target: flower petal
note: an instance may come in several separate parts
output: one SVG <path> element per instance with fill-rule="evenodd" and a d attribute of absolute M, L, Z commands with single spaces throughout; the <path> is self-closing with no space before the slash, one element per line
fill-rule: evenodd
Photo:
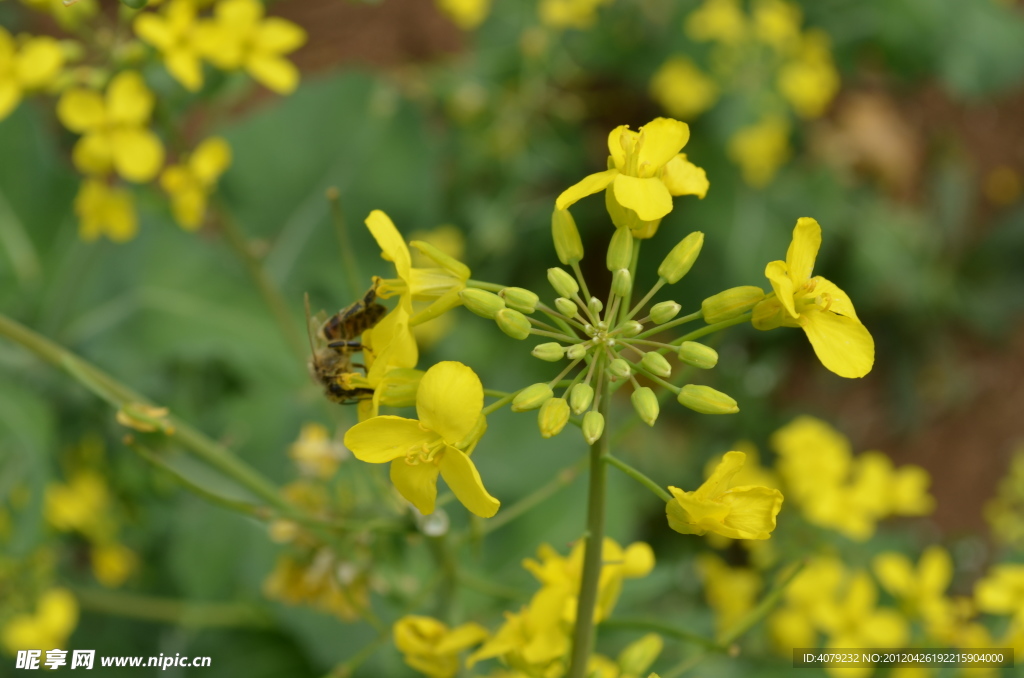
<path fill-rule="evenodd" d="M 677 155 L 689 140 L 689 128 L 686 123 L 669 118 L 657 118 L 640 128 L 640 145 L 638 152 L 638 170 L 641 177 L 651 177 Z"/>
<path fill-rule="evenodd" d="M 140 126 L 148 122 L 154 103 L 154 95 L 147 87 L 141 75 L 134 71 L 124 71 L 113 78 L 106 91 L 106 111 L 110 121 L 131 126 Z"/>
<path fill-rule="evenodd" d="M 155 13 L 147 12 L 138 15 L 133 24 L 134 31 L 139 38 L 162 51 L 168 50 L 173 45 L 175 37 L 167 20 Z"/>
<path fill-rule="evenodd" d="M 815 295 L 828 295 L 831 300 L 828 310 L 834 313 L 856 319 L 857 317 L 852 302 L 846 293 L 833 283 L 820 276 L 816 276 L 812 279 L 815 281 L 815 286 L 813 291 Z"/>
<path fill-rule="evenodd" d="M 77 133 L 82 133 L 99 125 L 103 122 L 105 114 L 102 97 L 96 91 L 80 88 L 73 88 L 64 92 L 57 105 L 57 116 L 66 128 Z"/>
<path fill-rule="evenodd" d="M 810 279 L 814 263 L 821 244 L 821 228 L 817 221 L 812 218 L 799 218 L 793 232 L 793 237 L 787 252 L 786 260 L 787 268 L 795 286 L 799 287 L 804 282 Z"/>
<path fill-rule="evenodd" d="M 0 120 L 6 118 L 9 113 L 15 109 L 22 99 L 22 92 L 20 86 L 12 80 L 5 79 L 0 82 Z"/>
<path fill-rule="evenodd" d="M 734 538 L 749 539 L 768 539 L 776 524 L 776 518 L 781 508 L 783 496 L 779 490 L 756 486 L 744 486 L 734 488 L 724 494 L 720 500 L 730 508 L 729 513 L 724 522 L 724 526 L 736 534 L 726 534 L 723 530 L 718 533 Z"/>
<path fill-rule="evenodd" d="M 401 495 L 416 507 L 424 515 L 433 513 L 435 506 L 437 490 L 436 485 L 439 470 L 437 464 L 431 463 L 408 464 L 403 458 L 393 459 L 390 468 L 390 477 L 392 482 Z"/>
<path fill-rule="evenodd" d="M 213 185 L 230 165 L 232 158 L 232 150 L 227 141 L 220 137 L 210 137 L 199 144 L 190 157 L 188 164 L 193 173 L 207 186 Z"/>
<path fill-rule="evenodd" d="M 184 87 L 190 91 L 195 92 L 201 88 L 203 80 L 202 66 L 197 52 L 183 49 L 175 49 L 165 52 L 165 64 L 170 74 Z"/>
<path fill-rule="evenodd" d="M 608 139 L 608 146 L 610 155 L 615 168 L 622 170 L 626 163 L 628 151 L 632 151 L 639 136 L 637 132 L 629 130 L 629 125 L 620 125 L 612 130 L 609 134 Z"/>
<path fill-rule="evenodd" d="M 84 173 L 90 175 L 103 175 L 110 171 L 112 159 L 112 149 L 109 135 L 100 133 L 88 133 L 79 139 L 72 150 L 72 158 L 76 167 Z"/>
<path fill-rule="evenodd" d="M 269 17 L 261 23 L 255 33 L 253 40 L 258 49 L 267 52 L 277 54 L 283 54 L 291 52 L 305 44 L 307 37 L 306 32 L 296 24 L 278 17 Z"/>
<path fill-rule="evenodd" d="M 605 189 L 615 178 L 620 172 L 616 169 L 611 169 L 589 175 L 560 194 L 556 200 L 556 208 L 562 210 L 566 209 L 583 198 Z"/>
<path fill-rule="evenodd" d="M 34 89 L 45 87 L 56 78 L 64 64 L 64 57 L 59 41 L 47 35 L 30 39 L 21 48 L 16 64 L 16 70 L 17 78 L 25 88 Z"/>
<path fill-rule="evenodd" d="M 872 336 L 859 320 L 810 307 L 801 316 L 801 324 L 819 359 L 826 368 L 840 376 L 847 378 L 857 378 L 865 376 L 871 370 L 874 360 L 874 344 Z"/>
<path fill-rule="evenodd" d="M 411 257 L 406 243 L 390 218 L 382 210 L 373 210 L 366 219 L 365 223 L 381 250 L 383 259 L 394 262 L 399 277 L 406 281 L 410 278 Z"/>
<path fill-rule="evenodd" d="M 695 195 L 702 199 L 705 197 L 710 185 L 704 170 L 688 161 L 685 154 L 678 154 L 665 165 L 662 178 L 671 195 L 675 196 L 688 195 Z"/>
<path fill-rule="evenodd" d="M 697 497 L 702 499 L 715 498 L 722 494 L 729 488 L 729 484 L 745 463 L 746 459 L 745 453 L 737 451 L 728 451 L 722 458 L 711 474 L 695 493 Z"/>
<path fill-rule="evenodd" d="M 478 376 L 464 364 L 452 361 L 445 361 L 436 364 L 427 371 L 421 380 L 417 395 L 417 410 L 420 421 L 424 427 L 438 434 L 449 444 L 459 443 L 476 427 L 484 402 L 483 388 Z"/>
<path fill-rule="evenodd" d="M 789 274 L 787 266 L 784 262 L 778 260 L 769 263 L 766 267 L 765 271 L 765 275 L 769 280 L 776 295 L 777 300 L 781 303 L 787 313 L 793 318 L 798 317 L 794 300 L 795 289 L 793 281 Z"/>
<path fill-rule="evenodd" d="M 634 210 L 642 221 L 653 221 L 662 218 L 672 210 L 672 196 L 660 178 L 640 178 L 619 174 L 614 180 L 614 192 L 615 198 L 623 207 Z"/>
<path fill-rule="evenodd" d="M 164 150 L 159 138 L 151 131 L 141 128 L 129 128 L 118 130 L 112 134 L 110 144 L 115 168 L 120 175 L 128 180 L 141 183 L 148 182 L 156 176 L 163 162 Z"/>
<path fill-rule="evenodd" d="M 300 79 L 299 72 L 296 66 L 286 59 L 271 53 L 257 51 L 250 54 L 246 60 L 245 65 L 247 70 L 253 78 L 277 94 L 286 95 L 292 93 L 297 87 Z"/>
<path fill-rule="evenodd" d="M 440 465 L 440 472 L 451 490 L 463 505 L 475 515 L 486 518 L 494 516 L 500 506 L 500 502 L 488 493 L 483 484 L 478 471 L 469 457 L 455 447 L 449 446 L 444 450 Z"/>
<path fill-rule="evenodd" d="M 431 433 L 424 431 L 416 420 L 389 415 L 376 417 L 357 424 L 348 430 L 344 438 L 344 443 L 357 459 L 370 463 L 382 463 L 404 457 L 413 448 L 437 439 Z"/>

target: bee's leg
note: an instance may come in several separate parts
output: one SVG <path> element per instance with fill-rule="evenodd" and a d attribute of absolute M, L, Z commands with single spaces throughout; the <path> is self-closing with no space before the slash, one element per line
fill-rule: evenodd
<path fill-rule="evenodd" d="M 341 349 L 348 349 L 353 352 L 358 352 L 364 350 L 360 340 L 338 340 L 327 343 L 328 348 Z"/>

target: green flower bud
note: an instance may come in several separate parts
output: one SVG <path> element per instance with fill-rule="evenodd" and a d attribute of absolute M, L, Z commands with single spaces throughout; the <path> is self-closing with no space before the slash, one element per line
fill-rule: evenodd
<path fill-rule="evenodd" d="M 688 273 L 698 256 L 702 247 L 704 238 L 703 233 L 698 231 L 688 235 L 671 250 L 659 267 L 658 274 L 670 284 L 674 284 Z"/>
<path fill-rule="evenodd" d="M 574 219 L 568 210 L 555 209 L 552 215 L 552 235 L 557 256 L 563 265 L 569 265 L 580 261 L 584 255 L 582 242 Z"/>
<path fill-rule="evenodd" d="M 463 290 L 459 293 L 465 307 L 476 315 L 489 319 L 494 319 L 497 313 L 506 307 L 505 301 L 496 294 L 481 289 L 473 288 L 468 288 Z"/>
<path fill-rule="evenodd" d="M 587 351 L 587 347 L 583 344 L 577 343 L 567 348 L 566 353 L 567 358 L 574 361 L 583 357 Z"/>
<path fill-rule="evenodd" d="M 607 253 L 606 264 L 609 271 L 615 271 L 619 269 L 628 269 L 632 258 L 633 240 L 633 236 L 628 228 L 616 228 L 615 232 L 610 241 Z"/>
<path fill-rule="evenodd" d="M 754 286 L 740 286 L 726 290 L 704 300 L 701 307 L 703 317 L 707 324 L 713 324 L 734 318 L 748 311 L 764 298 L 765 294 L 761 288 Z"/>
<path fill-rule="evenodd" d="M 643 331 L 643 325 L 637 321 L 631 321 L 626 322 L 621 326 L 622 330 L 622 336 L 629 338 L 631 337 L 635 337 Z"/>
<path fill-rule="evenodd" d="M 555 305 L 557 310 L 568 318 L 577 318 L 579 306 L 573 301 L 564 297 L 559 297 L 555 299 Z"/>
<path fill-rule="evenodd" d="M 594 391 L 593 387 L 586 383 L 578 383 L 571 389 L 569 402 L 573 413 L 578 415 L 581 414 L 591 406 L 594 398 Z"/>
<path fill-rule="evenodd" d="M 708 386 L 688 384 L 682 387 L 677 399 L 680 404 L 695 411 L 705 414 L 731 414 L 739 411 L 736 401 L 729 396 Z"/>
<path fill-rule="evenodd" d="M 647 387 L 641 387 L 634 390 L 631 396 L 631 401 L 635 410 L 642 420 L 650 426 L 653 426 L 658 417 L 660 410 L 660 405 L 657 397 L 651 388 Z"/>
<path fill-rule="evenodd" d="M 604 417 L 600 412 L 593 410 L 588 412 L 584 416 L 582 423 L 582 432 L 584 437 L 588 444 L 593 445 L 596 441 L 600 439 L 603 433 L 605 424 Z"/>
<path fill-rule="evenodd" d="M 613 378 L 628 378 L 632 373 L 631 367 L 627 361 L 621 358 L 615 358 L 610 363 L 608 369 Z"/>
<path fill-rule="evenodd" d="M 530 314 L 535 312 L 539 299 L 538 295 L 531 291 L 523 288 L 515 287 L 508 287 L 501 290 L 499 296 L 503 298 L 508 307 L 526 314 Z"/>
<path fill-rule="evenodd" d="M 410 246 L 417 250 L 422 254 L 432 260 L 442 268 L 458 278 L 465 280 L 469 278 L 471 274 L 470 269 L 463 263 L 451 256 L 445 253 L 435 246 L 427 242 L 415 240 L 417 241 L 410 241 Z"/>
<path fill-rule="evenodd" d="M 538 425 L 543 438 L 550 438 L 561 432 L 569 420 L 570 410 L 568 403 L 564 398 L 549 398 L 541 407 L 538 417 Z"/>
<path fill-rule="evenodd" d="M 515 412 L 522 412 L 536 409 L 553 396 L 552 388 L 546 383 L 537 383 L 525 388 L 516 395 L 511 404 L 511 410 Z"/>
<path fill-rule="evenodd" d="M 678 356 L 681 361 L 689 365 L 702 369 L 711 369 L 718 363 L 718 353 L 712 348 L 697 342 L 689 341 L 685 341 L 680 346 L 678 352 Z"/>
<path fill-rule="evenodd" d="M 614 272 L 612 282 L 612 293 L 624 298 L 628 297 L 631 291 L 632 285 L 631 276 L 628 269 L 620 268 Z"/>
<path fill-rule="evenodd" d="M 681 305 L 673 301 L 664 301 L 652 306 L 650 313 L 650 318 L 652 322 L 659 325 L 668 322 L 677 316 L 681 309 Z"/>
<path fill-rule="evenodd" d="M 638 675 L 645 674 L 663 650 L 663 639 L 656 633 L 650 633 L 624 648 L 617 659 L 623 675 Z"/>
<path fill-rule="evenodd" d="M 602 312 L 603 308 L 603 302 L 596 297 L 592 296 L 588 302 L 588 309 L 592 315 L 597 316 Z"/>
<path fill-rule="evenodd" d="M 535 357 L 548 362 L 556 362 L 562 359 L 565 354 L 565 348 L 556 342 L 550 342 L 535 346 L 531 353 Z"/>
<path fill-rule="evenodd" d="M 579 286 L 577 282 L 571 275 L 561 268 L 553 267 L 548 270 L 548 281 L 559 295 L 563 297 L 570 298 L 574 297 L 579 292 Z"/>
<path fill-rule="evenodd" d="M 515 339 L 522 340 L 529 336 L 531 325 L 527 317 L 518 311 L 506 308 L 501 310 L 495 315 L 495 319 L 499 328 L 506 334 Z"/>
<path fill-rule="evenodd" d="M 641 365 L 647 370 L 655 375 L 663 378 L 667 378 L 671 376 L 671 367 L 667 359 L 662 355 L 655 351 L 646 352 L 641 361 Z"/>

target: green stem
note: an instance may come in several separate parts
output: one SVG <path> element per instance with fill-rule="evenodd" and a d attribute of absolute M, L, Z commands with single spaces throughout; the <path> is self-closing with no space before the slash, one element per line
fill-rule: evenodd
<path fill-rule="evenodd" d="M 342 259 L 349 289 L 349 297 L 354 298 L 362 292 L 360 288 L 362 279 L 360 268 L 349 236 L 340 202 L 340 194 L 339 189 L 333 186 L 327 189 L 326 196 L 331 205 L 332 221 L 339 245 Z"/>
<path fill-rule="evenodd" d="M 76 588 L 72 591 L 84 609 L 110 615 L 193 628 L 269 628 L 274 626 L 272 619 L 262 608 L 243 603 L 210 603 L 189 601 L 87 588 Z"/>
<path fill-rule="evenodd" d="M 578 341 L 578 337 L 574 337 L 563 334 L 545 331 L 546 330 L 535 329 L 531 329 L 530 334 L 549 337 L 570 343 L 574 343 Z"/>
<path fill-rule="evenodd" d="M 618 314 L 618 320 L 614 317 L 610 318 L 611 324 L 616 325 L 624 323 L 629 318 L 626 316 L 631 304 L 632 294 L 632 290 L 636 283 L 636 275 L 641 244 L 642 240 L 634 238 L 632 245 L 632 250 L 631 259 L 628 271 L 629 271 L 631 283 L 629 292 L 623 299 Z"/>
<path fill-rule="evenodd" d="M 700 319 L 703 316 L 701 311 L 696 312 L 673 320 L 636 335 L 635 339 L 643 339 L 647 337 L 661 332 L 668 329 Z"/>
<path fill-rule="evenodd" d="M 580 284 L 585 299 L 588 303 L 591 297 L 591 296 L 584 277 L 577 261 L 575 261 L 570 264 L 575 274 L 576 278 Z"/>
<path fill-rule="evenodd" d="M 603 435 L 591 446 L 589 458 L 590 477 L 588 492 L 588 510 L 584 557 L 580 589 L 578 597 L 570 665 L 567 678 L 586 678 L 588 665 L 594 640 L 594 615 L 602 566 L 602 557 L 605 523 L 606 459 L 609 454 L 609 436 Z M 608 420 L 610 396 L 606 391 L 601 397 L 598 411 Z"/>
<path fill-rule="evenodd" d="M 350 678 L 356 669 L 391 640 L 391 632 L 389 628 L 386 632 L 380 634 L 372 641 L 366 645 L 358 652 L 349 659 L 335 666 L 324 678 Z"/>
<path fill-rule="evenodd" d="M 662 487 L 643 473 L 626 462 L 609 454 L 606 458 L 607 463 L 611 464 L 642 485 L 651 491 L 663 501 L 667 503 L 672 501 L 673 497 Z"/>
<path fill-rule="evenodd" d="M 482 415 L 487 416 L 508 404 L 516 397 L 520 391 L 515 391 L 517 392 L 510 393 L 503 396 L 497 401 L 483 408 Z"/>
<path fill-rule="evenodd" d="M 660 277 L 651 289 L 633 308 L 627 315 L 625 320 L 631 320 L 637 312 L 639 312 L 650 300 L 667 282 L 664 278 Z"/>
<path fill-rule="evenodd" d="M 481 289 L 497 293 L 506 288 L 508 286 L 470 279 L 466 281 L 466 287 Z"/>
<path fill-rule="evenodd" d="M 710 325 L 682 336 L 670 342 L 672 345 L 677 346 L 686 341 L 690 341 L 719 331 L 732 326 L 749 322 L 753 313 L 746 313 L 735 318 Z"/>

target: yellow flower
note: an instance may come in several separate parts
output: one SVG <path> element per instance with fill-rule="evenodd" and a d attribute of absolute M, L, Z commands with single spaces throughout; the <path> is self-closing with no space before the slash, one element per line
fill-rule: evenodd
<path fill-rule="evenodd" d="M 232 157 L 231 148 L 223 138 L 211 137 L 200 143 L 191 155 L 181 159 L 178 164 L 169 166 L 162 174 L 160 181 L 162 187 L 170 196 L 174 215 L 179 224 L 188 231 L 198 229 L 205 215 L 208 197 L 220 177 L 230 164 Z"/>
<path fill-rule="evenodd" d="M 840 78 L 832 60 L 827 33 L 819 31 L 808 31 L 801 39 L 801 45 L 796 57 L 783 65 L 778 72 L 777 86 L 780 92 L 799 116 L 806 118 L 815 118 L 822 115 L 839 90 Z"/>
<path fill-rule="evenodd" d="M 298 440 L 289 447 L 289 455 L 297 464 L 302 472 L 307 475 L 328 480 L 333 476 L 346 453 L 344 447 L 334 441 L 325 427 L 316 423 L 308 423 L 303 426 Z"/>
<path fill-rule="evenodd" d="M 398 278 L 379 280 L 378 295 L 384 299 L 400 295 L 400 305 L 404 305 L 412 316 L 408 324 L 414 326 L 437 317 L 462 303 L 459 293 L 464 289 L 470 276 L 470 269 L 454 258 L 446 255 L 437 248 L 423 241 L 412 241 L 411 245 L 438 265 L 434 268 L 414 268 L 411 263 L 411 255 L 405 242 L 389 217 L 381 210 L 373 210 L 364 222 L 381 249 L 383 258 L 394 263 Z M 427 308 L 412 315 L 412 301 L 431 301 Z"/>
<path fill-rule="evenodd" d="M 675 56 L 667 60 L 653 76 L 650 85 L 651 96 L 673 117 L 685 120 L 691 120 L 713 106 L 719 97 L 718 87 L 714 81 L 703 73 L 689 57 Z"/>
<path fill-rule="evenodd" d="M 90 553 L 93 573 L 96 579 L 104 586 L 110 588 L 116 588 L 122 585 L 137 567 L 138 561 L 136 554 L 130 549 L 122 544 L 111 542 L 92 546 Z"/>
<path fill-rule="evenodd" d="M 800 37 L 800 27 L 802 20 L 802 14 L 799 6 L 782 0 L 757 0 L 753 8 L 752 16 L 755 34 L 758 39 L 780 51 L 786 51 L 792 47 Z"/>
<path fill-rule="evenodd" d="M 139 74 L 133 71 L 124 71 L 113 78 L 107 87 L 105 98 L 95 91 L 78 87 L 65 91 L 57 105 L 57 116 L 68 129 L 82 135 L 73 149 L 73 162 L 82 172 L 92 175 L 105 175 L 113 170 L 126 179 L 136 182 L 147 182 L 156 175 L 163 161 L 164 151 L 159 138 L 145 126 L 149 120 L 154 104 L 154 97 Z"/>
<path fill-rule="evenodd" d="M 0 25 L 0 120 L 4 119 L 16 108 L 27 91 L 43 89 L 51 85 L 60 73 L 64 65 L 64 56 L 58 41 L 49 36 L 29 37 L 17 46 L 10 33 Z"/>
<path fill-rule="evenodd" d="M 203 82 L 202 64 L 200 60 L 200 50 L 196 38 L 198 24 L 196 20 L 197 7 L 194 0 L 172 0 L 164 5 L 162 15 L 151 12 L 140 13 L 134 21 L 134 32 L 143 40 L 159 50 L 169 73 L 182 85 L 190 91 L 199 91 Z"/>
<path fill-rule="evenodd" d="M 743 128 L 737 131 L 730 140 L 728 146 L 728 156 L 740 166 L 744 182 L 755 187 L 762 187 L 771 182 L 779 168 L 788 160 L 790 153 L 788 141 L 790 130 L 789 122 L 780 117 L 768 117 L 757 123 Z"/>
<path fill-rule="evenodd" d="M 597 18 L 597 9 L 603 5 L 609 4 L 614 0 L 541 0 L 539 7 L 539 14 L 542 25 L 556 29 L 586 29 L 592 26 Z"/>
<path fill-rule="evenodd" d="M 468 31 L 477 28 L 486 18 L 490 10 L 491 0 L 437 0 L 438 7 L 461 29 Z"/>
<path fill-rule="evenodd" d="M 760 575 L 752 569 L 743 567 L 730 567 L 718 556 L 708 553 L 703 553 L 697 556 L 697 568 L 704 582 L 704 591 L 708 604 L 715 613 L 716 632 L 721 633 L 732 628 L 746 616 L 755 606 L 763 585 Z"/>
<path fill-rule="evenodd" d="M 818 358 L 826 368 L 842 377 L 853 378 L 862 377 L 871 371 L 874 360 L 874 344 L 871 335 L 857 317 L 849 297 L 834 284 L 820 276 L 810 277 L 821 242 L 821 228 L 813 218 L 799 218 L 785 261 L 773 261 L 767 265 L 765 272 L 776 294 L 760 302 L 753 309 L 753 326 L 765 331 L 781 326 L 800 327 L 804 330 Z"/>
<path fill-rule="evenodd" d="M 975 584 L 974 595 L 977 606 L 980 611 L 997 615 L 1014 615 L 1016 624 L 1024 624 L 1024 565 L 1018 564 L 1001 564 L 993 567 L 988 575 Z"/>
<path fill-rule="evenodd" d="M 196 30 L 196 43 L 204 57 L 216 66 L 224 70 L 244 69 L 259 82 L 279 94 L 288 94 L 295 90 L 299 81 L 299 70 L 283 56 L 294 51 L 306 43 L 306 33 L 302 28 L 291 22 L 277 17 L 264 18 L 264 5 L 258 0 L 220 0 L 215 6 L 213 19 L 201 23 Z"/>
<path fill-rule="evenodd" d="M 54 588 L 47 591 L 40 597 L 34 614 L 21 614 L 10 619 L 0 632 L 0 640 L 5 648 L 12 654 L 18 651 L 31 649 L 46 650 L 66 647 L 66 643 L 78 620 L 78 605 L 73 595 L 66 589 Z"/>
<path fill-rule="evenodd" d="M 44 508 L 44 514 L 48 523 L 58 530 L 65 532 L 77 531 L 94 539 L 100 540 L 110 532 L 110 526 L 106 515 L 110 501 L 107 485 L 103 477 L 94 471 L 80 471 L 67 484 L 57 483 L 51 484 L 46 488 Z"/>
<path fill-rule="evenodd" d="M 730 451 L 724 455 L 723 459 L 714 472 L 696 491 L 686 492 L 674 487 L 668 487 L 674 498 L 667 504 L 666 511 L 670 527 L 679 533 L 703 535 L 709 531 L 727 537 L 738 539 L 768 539 L 776 524 L 776 518 L 781 508 L 783 497 L 780 490 L 754 486 L 742 486 L 729 489 L 732 480 L 744 464 L 745 456 L 742 452 Z"/>
<path fill-rule="evenodd" d="M 877 607 L 878 590 L 870 577 L 866 572 L 856 572 L 839 595 L 826 600 L 817 610 L 817 622 L 829 637 L 826 646 L 832 648 L 900 647 L 905 645 L 908 635 L 907 621 L 893 609 Z M 870 669 L 862 674 L 870 675 Z"/>
<path fill-rule="evenodd" d="M 424 372 L 414 368 L 418 360 L 418 349 L 416 341 L 409 328 L 409 312 L 403 305 L 399 305 L 373 328 L 363 333 L 363 355 L 367 371 L 365 377 L 357 373 L 346 374 L 342 379 L 344 388 L 373 388 L 373 398 L 358 402 L 359 421 L 363 421 L 378 416 L 379 406 L 404 407 L 415 405 L 418 388 Z"/>
<path fill-rule="evenodd" d="M 562 658 L 567 655 L 571 647 L 568 629 L 561 621 L 565 600 L 556 591 L 545 588 L 535 594 L 529 604 L 516 613 L 506 612 L 504 625 L 477 650 L 467 658 L 467 667 L 471 669 L 477 662 L 492 658 L 500 657 L 505 664 L 516 669 L 515 678 L 531 676 L 564 675 Z"/>
<path fill-rule="evenodd" d="M 737 0 L 706 0 L 701 6 L 689 14 L 685 23 L 685 32 L 692 39 L 699 42 L 710 41 L 716 41 L 724 44 L 733 45 L 737 44 L 745 38 L 748 30 L 746 17 Z"/>
<path fill-rule="evenodd" d="M 949 552 L 939 546 L 932 546 L 924 551 L 916 568 L 904 554 L 892 552 L 880 553 L 872 562 L 873 569 L 882 587 L 900 602 L 908 614 L 920 617 L 928 622 L 942 623 L 950 616 L 952 603 L 943 597 L 953 578 L 953 562 Z"/>
<path fill-rule="evenodd" d="M 812 558 L 787 587 L 784 594 L 785 605 L 768 618 L 768 627 L 775 647 L 785 654 L 790 654 L 793 647 L 818 647 L 817 621 L 822 615 L 822 611 L 837 594 L 846 577 L 846 570 L 841 561 L 834 557 L 818 556 Z"/>
<path fill-rule="evenodd" d="M 360 611 L 366 609 L 369 597 L 365 579 L 351 563 L 338 562 L 327 549 L 317 552 L 311 563 L 303 564 L 286 555 L 279 558 L 275 568 L 263 583 L 263 592 L 268 598 L 281 601 L 290 605 L 306 604 L 316 609 L 335 615 L 344 621 L 353 621 L 359 618 Z"/>
<path fill-rule="evenodd" d="M 454 678 L 459 671 L 460 665 L 458 656 L 460 652 L 486 640 L 489 634 L 482 626 L 474 623 L 467 623 L 452 629 L 442 622 L 430 617 L 414 615 L 407 615 L 396 621 L 393 628 L 395 645 L 403 655 L 406 663 L 415 670 L 431 678 Z"/>
<path fill-rule="evenodd" d="M 104 180 L 87 178 L 82 184 L 74 201 L 74 211 L 79 220 L 79 234 L 83 240 L 92 241 L 103 235 L 115 242 L 125 242 L 134 238 L 138 230 L 137 218 L 131 195 L 126 189 L 109 186 Z"/>
<path fill-rule="evenodd" d="M 709 186 L 704 171 L 689 162 L 681 151 L 689 139 L 689 129 L 686 123 L 667 118 L 657 118 L 634 132 L 625 125 L 617 127 L 609 134 L 608 145 L 610 153 L 608 170 L 590 175 L 560 194 L 556 201 L 556 208 L 563 211 L 584 197 L 607 189 L 606 202 L 613 220 L 620 227 L 629 227 L 636 238 L 650 238 L 657 231 L 658 222 L 673 209 L 672 196 L 695 195 L 703 198 Z"/>
<path fill-rule="evenodd" d="M 346 433 L 345 443 L 356 458 L 369 463 L 391 462 L 391 479 L 398 491 L 424 515 L 434 511 L 437 478 L 440 473 L 456 497 L 473 513 L 482 517 L 491 517 L 497 512 L 500 502 L 487 493 L 476 468 L 469 456 L 486 429 L 486 421 L 483 415 L 483 387 L 477 375 L 464 364 L 449 361 L 436 364 L 423 375 L 416 397 L 418 420 L 392 416 L 379 416 L 357 424 Z"/>

